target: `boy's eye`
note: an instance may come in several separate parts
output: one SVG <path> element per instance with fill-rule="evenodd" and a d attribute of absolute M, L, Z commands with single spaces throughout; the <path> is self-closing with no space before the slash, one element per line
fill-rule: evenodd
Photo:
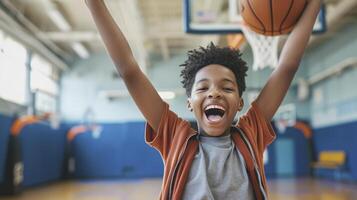
<path fill-rule="evenodd" d="M 226 91 L 230 91 L 230 92 L 235 90 L 233 88 L 229 88 L 225 87 L 227 88 L 222 88 Z"/>
<path fill-rule="evenodd" d="M 207 90 L 207 87 L 201 87 L 196 90 L 199 91 Z"/>

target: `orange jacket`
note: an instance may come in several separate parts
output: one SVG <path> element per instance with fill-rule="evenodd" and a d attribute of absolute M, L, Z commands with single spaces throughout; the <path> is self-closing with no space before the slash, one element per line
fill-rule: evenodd
<path fill-rule="evenodd" d="M 167 105 L 162 115 L 158 130 L 155 132 L 147 123 L 145 138 L 147 143 L 159 151 L 164 162 L 164 173 L 162 186 L 162 190 L 160 194 L 160 200 L 180 200 L 184 191 L 187 178 L 189 174 L 193 159 L 198 150 L 197 132 L 191 128 L 189 122 L 178 118 L 176 114 L 169 110 Z M 241 117 L 236 126 L 232 128 L 232 138 L 236 146 L 239 150 L 245 160 L 247 172 L 257 200 L 268 199 L 266 178 L 264 173 L 263 156 L 264 151 L 268 145 L 274 140 L 275 134 L 271 126 L 270 122 L 266 121 L 253 102 L 251 107 L 247 113 Z"/>

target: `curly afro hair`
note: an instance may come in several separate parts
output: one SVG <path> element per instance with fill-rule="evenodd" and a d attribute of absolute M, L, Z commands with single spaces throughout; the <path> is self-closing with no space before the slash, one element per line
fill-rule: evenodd
<path fill-rule="evenodd" d="M 191 95 L 191 91 L 195 80 L 195 76 L 198 71 L 204 67 L 211 64 L 218 64 L 223 66 L 229 69 L 234 73 L 238 87 L 240 97 L 242 95 L 246 88 L 245 78 L 247 74 L 248 67 L 245 61 L 241 59 L 241 55 L 239 49 L 234 49 L 227 47 L 223 47 L 223 48 L 216 46 L 211 42 L 206 48 L 202 47 L 192 50 L 188 51 L 188 59 L 184 63 L 179 66 L 183 68 L 180 75 L 183 79 L 181 82 L 186 91 L 186 94 L 189 98 Z"/>

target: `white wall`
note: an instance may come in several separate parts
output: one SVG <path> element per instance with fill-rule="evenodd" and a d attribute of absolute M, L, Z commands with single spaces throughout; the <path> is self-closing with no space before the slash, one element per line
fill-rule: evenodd
<path fill-rule="evenodd" d="M 61 107 L 62 118 L 67 121 L 81 121 L 85 112 L 88 107 L 92 107 L 98 121 L 107 122 L 140 121 L 145 120 L 130 97 L 125 98 L 111 102 L 106 99 L 99 96 L 100 91 L 116 89 L 121 90 L 126 90 L 122 80 L 113 79 L 112 75 L 114 71 L 114 66 L 106 53 L 102 53 L 93 56 L 89 59 L 76 62 L 73 69 L 64 75 L 61 81 L 62 86 Z M 148 71 L 148 76 L 157 90 L 175 90 L 181 88 L 180 77 L 180 69 L 179 65 L 184 62 L 185 56 L 178 56 L 173 58 L 168 62 L 154 63 L 152 68 Z M 176 112 L 180 116 L 184 118 L 189 119 L 193 117 L 191 113 L 186 110 L 186 96 L 180 96 L 175 99 L 168 102 L 172 110 Z"/>
<path fill-rule="evenodd" d="M 311 87 L 311 95 L 310 104 L 311 120 L 312 124 L 315 128 L 329 126 L 357 120 L 357 91 L 356 87 L 357 73 L 357 67 L 344 71 L 338 75 L 329 78 L 316 84 Z M 306 63 L 308 70 L 308 76 L 311 76 L 317 73 L 320 73 L 328 68 L 333 66 L 348 58 L 352 57 L 357 58 L 357 23 L 353 23 L 343 29 L 335 34 L 336 35 L 324 43 L 311 50 L 306 57 Z"/>

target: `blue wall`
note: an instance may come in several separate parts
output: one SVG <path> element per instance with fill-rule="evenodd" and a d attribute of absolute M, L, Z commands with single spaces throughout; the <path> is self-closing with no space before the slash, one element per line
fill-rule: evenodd
<path fill-rule="evenodd" d="M 74 176 L 77 178 L 128 178 L 161 177 L 163 173 L 163 164 L 159 153 L 144 142 L 144 122 L 130 122 L 132 123 L 102 124 L 102 133 L 97 137 L 93 137 L 92 133 L 88 132 L 78 135 L 71 144 L 72 151 L 76 161 L 76 170 Z M 57 180 L 61 179 L 63 170 L 64 152 L 66 140 L 65 135 L 69 127 L 73 125 L 65 125 L 59 130 L 52 130 L 47 124 L 35 124 L 24 128 L 20 136 L 24 164 L 25 168 L 24 173 L 24 186 L 30 186 Z M 314 130 L 313 141 L 314 145 L 313 152 L 316 159 L 320 151 L 329 150 L 344 150 L 347 154 L 347 166 L 353 179 L 357 181 L 357 157 L 353 155 L 357 150 L 357 122 L 342 124 L 335 126 L 327 127 Z M 309 141 L 305 138 L 301 132 L 293 128 L 288 128 L 284 134 L 277 134 L 277 140 L 291 140 L 294 144 L 294 150 L 292 155 L 285 155 L 292 157 L 295 163 L 292 176 L 306 176 L 310 174 L 311 151 Z M 277 170 L 277 162 L 287 158 L 277 157 L 277 141 L 269 146 L 268 150 L 269 158 L 269 162 L 266 166 L 266 173 L 268 177 L 279 177 L 279 173 Z M 1 116 L 0 126 L 1 133 L 9 130 L 11 118 Z M 5 152 L 5 142 L 1 147 L 1 171 L 3 171 Z M 0 134 L 2 141 L 6 141 L 8 134 Z"/>
<path fill-rule="evenodd" d="M 8 146 L 7 145 L 9 137 L 11 122 L 12 124 L 12 120 L 11 118 L 0 114 L 0 183 L 3 181 L 4 175 L 3 173 L 5 169 L 5 165 L 6 159 L 7 150 Z"/>
<path fill-rule="evenodd" d="M 163 167 L 162 160 L 159 153 L 144 142 L 144 122 L 129 122 L 131 123 L 113 124 L 100 124 L 102 131 L 99 137 L 93 137 L 92 132 L 87 132 L 77 135 L 71 143 L 71 150 L 75 160 L 75 169 L 74 176 L 78 178 L 132 178 L 155 177 L 161 177 L 163 173 Z"/>
<path fill-rule="evenodd" d="M 268 152 L 269 162 L 265 166 L 266 173 L 267 177 L 272 178 L 280 177 L 284 176 L 291 177 L 301 177 L 310 175 L 310 164 L 312 160 L 312 154 L 311 150 L 312 150 L 311 144 L 309 139 L 305 138 L 303 134 L 300 130 L 290 127 L 288 127 L 285 132 L 281 134 L 276 130 L 277 135 L 276 140 L 267 148 Z M 293 145 L 293 148 L 290 154 L 284 154 L 283 158 L 278 156 L 283 154 L 277 152 L 279 140 L 291 141 Z M 279 171 L 278 166 L 278 162 L 284 162 L 288 159 L 292 159 L 293 163 L 292 169 L 287 170 L 292 172 L 291 173 L 285 174 Z"/>
<path fill-rule="evenodd" d="M 22 156 L 24 167 L 24 186 L 30 186 L 48 182 L 58 180 L 62 177 L 65 145 L 65 137 L 66 129 L 53 129 L 47 124 L 38 123 L 26 126 L 21 132 L 19 136 L 20 141 L 21 145 Z"/>
<path fill-rule="evenodd" d="M 58 129 L 52 129 L 47 123 L 38 123 L 25 126 L 18 137 L 20 142 L 22 158 L 24 166 L 24 179 L 23 186 L 31 186 L 48 182 L 58 180 L 62 177 L 65 145 L 65 137 L 66 129 L 62 128 Z M 6 157 L 7 153 L 9 136 L 12 119 L 13 118 L 0 115 L 0 182 L 2 182 L 4 177 Z"/>
<path fill-rule="evenodd" d="M 316 129 L 315 128 L 313 137 L 314 143 L 314 153 L 315 157 L 318 157 L 319 152 L 326 150 L 342 150 L 346 152 L 347 156 L 347 168 L 350 172 L 353 179 L 357 181 L 357 155 L 356 157 L 357 149 L 357 121 L 333 126 Z"/>
<path fill-rule="evenodd" d="M 357 121 L 346 123 L 327 127 L 314 129 L 313 134 L 312 141 L 307 140 L 300 131 L 294 128 L 288 128 L 284 134 L 279 134 L 277 131 L 277 137 L 276 141 L 283 139 L 288 139 L 294 142 L 294 154 L 285 156 L 293 157 L 295 165 L 291 176 L 306 176 L 310 175 L 310 163 L 318 158 L 318 156 L 321 151 L 332 150 L 341 150 L 346 152 L 347 158 L 346 167 L 348 173 L 344 173 L 343 177 L 349 179 L 357 180 L 357 158 L 356 154 L 357 150 Z M 273 142 L 268 148 L 269 161 L 265 168 L 267 177 L 279 177 L 279 173 L 277 167 L 277 162 L 286 160 L 288 158 L 282 157 L 278 157 L 276 151 L 278 142 Z M 329 171 L 323 170 L 324 176 L 332 179 L 336 178 L 334 173 L 330 169 Z"/>
<path fill-rule="evenodd" d="M 80 178 L 132 178 L 155 177 L 162 177 L 163 173 L 163 164 L 159 153 L 144 142 L 144 132 L 145 124 L 142 122 L 129 122 L 131 123 L 101 124 L 102 131 L 99 137 L 93 137 L 92 132 L 88 132 L 77 135 L 70 145 L 73 154 L 76 161 L 76 170 L 73 177 Z M 24 180 L 23 185 L 26 187 L 63 179 L 66 145 L 67 145 L 66 134 L 73 124 L 64 124 L 58 129 L 53 129 L 46 123 L 37 123 L 24 127 L 19 136 L 23 163 L 24 165 Z M 5 164 L 9 134 L 12 118 L 0 115 L 0 184 L 3 180 L 4 176 Z"/>

